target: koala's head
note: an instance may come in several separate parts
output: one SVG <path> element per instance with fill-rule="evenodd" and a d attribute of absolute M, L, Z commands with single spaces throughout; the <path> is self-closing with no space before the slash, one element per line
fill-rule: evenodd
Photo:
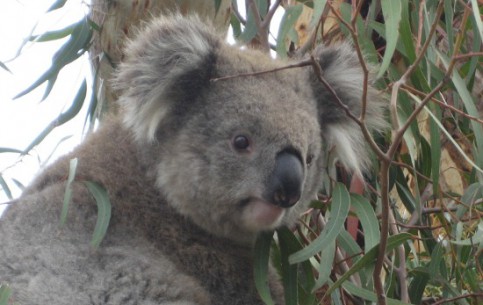
<path fill-rule="evenodd" d="M 257 232 L 291 224 L 315 197 L 321 181 L 327 148 L 337 151 L 340 161 L 347 167 L 359 173 L 367 167 L 368 159 L 362 135 L 357 125 L 347 117 L 332 95 L 317 78 L 312 67 L 289 69 L 257 75 L 242 75 L 287 66 L 287 62 L 273 59 L 267 54 L 226 45 L 211 28 L 194 17 L 171 16 L 153 20 L 127 47 L 125 60 L 120 66 L 116 83 L 120 91 L 125 125 L 133 134 L 141 150 L 149 153 L 151 167 L 155 169 L 157 186 L 175 209 L 209 232 L 239 241 L 251 241 Z M 356 55 L 346 44 L 337 47 L 319 48 L 316 52 L 324 77 L 355 115 L 359 115 L 363 83 L 363 75 Z M 370 127 L 380 127 L 382 123 L 380 102 L 370 90 L 366 121 Z M 217 79 L 235 75 L 239 77 Z"/>

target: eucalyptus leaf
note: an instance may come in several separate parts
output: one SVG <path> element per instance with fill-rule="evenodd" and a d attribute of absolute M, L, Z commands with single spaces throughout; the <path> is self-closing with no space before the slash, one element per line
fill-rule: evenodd
<path fill-rule="evenodd" d="M 105 236 L 108 228 L 111 216 L 111 205 L 109 197 L 107 192 L 104 187 L 103 187 L 97 183 L 89 181 L 85 181 L 84 183 L 90 192 L 93 196 L 97 204 L 98 211 L 97 215 L 97 219 L 91 243 L 92 248 L 97 248 L 100 244 Z"/>
<path fill-rule="evenodd" d="M 305 248 L 291 255 L 289 259 L 290 263 L 292 264 L 304 261 L 308 259 L 325 248 L 327 244 L 335 240 L 340 231 L 344 228 L 344 223 L 349 211 L 350 205 L 350 198 L 349 193 L 346 188 L 342 183 L 336 183 L 332 195 L 331 211 L 329 219 L 325 228 L 320 235 Z"/>
<path fill-rule="evenodd" d="M 298 4 L 296 5 L 287 7 L 287 8 L 283 16 L 277 37 L 277 41 L 276 50 L 277 54 L 282 58 L 286 58 L 288 54 L 287 43 L 286 39 L 289 34 L 294 27 L 295 24 L 303 10 L 303 4 Z"/>
<path fill-rule="evenodd" d="M 386 33 L 386 46 L 383 59 L 376 79 L 382 76 L 388 68 L 396 48 L 397 42 L 399 38 L 399 23 L 401 19 L 402 8 L 400 1 L 381 1 L 382 10 L 384 17 Z"/>
<path fill-rule="evenodd" d="M 332 285 L 329 288 L 326 292 L 326 295 L 330 295 L 333 291 L 341 286 L 349 277 L 368 265 L 373 264 L 378 254 L 379 249 L 379 245 L 377 245 L 371 249 L 359 260 L 345 273 Z M 407 233 L 401 233 L 396 235 L 390 236 L 387 241 L 386 253 L 393 250 L 400 245 L 413 237 Z"/>
<path fill-rule="evenodd" d="M 69 171 L 68 178 L 66 183 L 63 202 L 63 206 L 62 208 L 60 222 L 61 226 L 65 224 L 70 203 L 71 203 L 72 195 L 72 184 L 75 178 L 76 171 L 78 162 L 78 158 L 75 158 L 70 160 L 69 165 Z"/>
<path fill-rule="evenodd" d="M 0 287 L 0 305 L 8 305 L 10 304 L 9 300 L 12 293 L 11 288 L 5 284 L 1 284 Z"/>
<path fill-rule="evenodd" d="M 270 254 L 270 247 L 272 240 L 273 235 L 273 231 L 268 232 L 263 232 L 259 234 L 255 243 L 254 252 L 254 273 L 255 285 L 260 296 L 266 305 L 274 305 L 274 303 L 270 293 L 270 289 L 268 283 L 268 269 Z"/>
<path fill-rule="evenodd" d="M 69 109 L 64 112 L 60 115 L 54 120 L 46 126 L 42 132 L 36 137 L 22 153 L 23 155 L 27 154 L 30 150 L 41 142 L 51 131 L 57 127 L 62 125 L 77 115 L 81 109 L 85 99 L 87 90 L 87 84 L 85 79 L 79 89 Z"/>

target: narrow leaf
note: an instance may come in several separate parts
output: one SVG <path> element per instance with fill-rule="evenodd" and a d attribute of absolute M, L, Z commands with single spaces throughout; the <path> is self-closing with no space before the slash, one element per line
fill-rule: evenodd
<path fill-rule="evenodd" d="M 78 162 L 78 158 L 75 158 L 70 160 L 69 167 L 69 171 L 68 178 L 66 184 L 64 195 L 62 211 L 61 210 L 60 224 L 61 226 L 65 224 L 69 207 L 72 197 L 72 184 L 74 180 L 76 172 Z"/>
<path fill-rule="evenodd" d="M 270 293 L 270 289 L 268 283 L 268 269 L 270 253 L 270 247 L 273 235 L 273 231 L 269 232 L 263 232 L 259 234 L 256 241 L 254 251 L 254 272 L 255 284 L 259 294 L 262 299 L 266 305 L 274 305 L 274 303 Z"/>
<path fill-rule="evenodd" d="M 87 84 L 85 80 L 84 80 L 76 95 L 72 104 L 69 109 L 64 112 L 49 124 L 44 129 L 29 145 L 22 153 L 24 155 L 28 153 L 31 149 L 37 145 L 55 128 L 67 122 L 77 115 L 81 109 L 85 99 L 87 90 Z"/>
<path fill-rule="evenodd" d="M 373 264 L 378 254 L 379 245 L 377 245 L 371 249 L 359 260 L 345 273 L 326 291 L 326 295 L 330 295 L 335 289 L 339 288 L 341 284 L 347 280 L 351 275 L 357 272 L 368 265 Z M 407 233 L 401 233 L 396 235 L 390 236 L 387 241 L 386 253 L 395 249 L 395 248 L 411 238 L 411 234 Z"/>
<path fill-rule="evenodd" d="M 320 0 L 314 2 L 314 5 L 312 18 L 310 24 L 309 28 L 314 28 L 319 21 L 323 13 L 327 3 L 327 0 Z"/>
<path fill-rule="evenodd" d="M 359 195 L 355 194 L 351 194 L 351 206 L 353 207 L 356 214 L 361 223 L 363 229 L 364 235 L 364 241 L 365 249 L 369 249 L 373 247 L 379 243 L 380 235 L 379 226 L 379 222 L 371 205 L 369 201 L 365 198 Z"/>
<path fill-rule="evenodd" d="M 450 78 L 456 89 L 465 107 L 468 114 L 474 117 L 479 117 L 479 113 L 476 107 L 476 103 L 475 102 L 466 86 L 465 81 L 461 77 L 457 70 L 458 69 L 453 69 L 451 78 Z M 480 153 L 475 156 L 478 166 L 483 166 L 483 125 L 473 120 L 470 121 L 474 133 L 476 142 L 477 150 Z M 449 64 L 449 60 L 446 55 L 438 51 L 436 51 L 445 67 L 448 68 Z"/>
<path fill-rule="evenodd" d="M 476 22 L 477 27 L 479 35 L 480 35 L 480 39 L 483 40 L 483 22 L 482 22 L 480 14 L 479 9 L 480 6 L 478 5 L 477 0 L 471 0 L 471 4 L 472 10 L 473 15 Z"/>
<path fill-rule="evenodd" d="M 67 1 L 68 0 L 57 0 L 57 1 L 53 3 L 53 4 L 47 11 L 47 12 L 51 12 L 52 11 L 63 7 Z"/>
<path fill-rule="evenodd" d="M 304 261 L 308 259 L 326 247 L 327 244 L 335 240 L 340 231 L 343 229 L 345 220 L 348 214 L 350 205 L 350 198 L 349 193 L 344 185 L 340 183 L 337 183 L 334 188 L 332 196 L 331 210 L 330 217 L 325 228 L 321 234 L 305 248 L 291 255 L 289 259 L 290 263 L 292 264 Z"/>
<path fill-rule="evenodd" d="M 43 42 L 61 39 L 70 35 L 78 24 L 79 23 L 76 23 L 59 30 L 51 31 L 46 32 L 40 35 L 34 35 L 30 37 L 29 38 L 30 41 Z"/>
<path fill-rule="evenodd" d="M 386 42 L 386 46 L 382 63 L 378 73 L 377 78 L 381 77 L 385 72 L 389 66 L 391 62 L 399 37 L 399 25 L 401 18 L 401 14 L 402 10 L 400 1 L 381 1 L 381 5 L 384 18 L 385 22 L 386 36 L 385 35 Z"/>
<path fill-rule="evenodd" d="M 314 287 L 313 292 L 315 292 L 321 287 L 326 284 L 329 279 L 332 269 L 335 254 L 336 244 L 335 240 L 326 245 L 327 246 L 323 250 L 320 257 L 320 262 L 318 270 L 319 272 L 319 276 Z"/>
<path fill-rule="evenodd" d="M 0 174 L 0 186 L 5 194 L 8 198 L 10 200 L 14 199 L 13 198 L 11 191 L 8 185 L 3 177 L 1 173 Z"/>
<path fill-rule="evenodd" d="M 84 183 L 93 196 L 97 204 L 98 209 L 97 218 L 92 240 L 91 241 L 91 245 L 94 249 L 98 247 L 102 241 L 107 231 L 109 224 L 111 216 L 111 205 L 107 191 L 103 187 L 96 183 L 88 181 L 85 181 Z"/>
<path fill-rule="evenodd" d="M 343 288 L 348 291 L 351 295 L 357 296 L 371 302 L 377 302 L 377 297 L 375 293 L 366 289 L 358 287 L 351 282 L 350 281 L 346 281 L 346 282 L 342 284 Z M 387 298 L 387 304 L 390 305 L 408 305 L 408 303 L 402 302 L 402 301 L 389 298 Z"/>
<path fill-rule="evenodd" d="M 4 63 L 0 61 L 0 67 L 5 70 L 11 73 L 12 73 Z"/>
<path fill-rule="evenodd" d="M 301 245 L 293 234 L 286 227 L 277 230 L 277 234 L 279 242 L 281 255 L 281 260 L 282 282 L 284 287 L 285 301 L 286 305 L 298 305 L 298 265 L 291 265 L 288 260 L 289 255 L 294 252 L 300 249 Z"/>
<path fill-rule="evenodd" d="M 3 285 L 0 285 L 0 305 L 8 305 L 9 303 L 9 299 L 12 292 L 10 287 L 5 284 L 1 284 Z"/>
<path fill-rule="evenodd" d="M 287 7 L 287 8 L 282 18 L 277 38 L 276 53 L 282 58 L 286 58 L 288 52 L 287 47 L 287 43 L 286 38 L 291 30 L 293 29 L 295 24 L 303 10 L 303 4 L 298 4 L 296 5 Z"/>
<path fill-rule="evenodd" d="M 12 148 L 4 147 L 0 147 L 0 153 L 22 153 L 22 150 L 20 150 Z"/>

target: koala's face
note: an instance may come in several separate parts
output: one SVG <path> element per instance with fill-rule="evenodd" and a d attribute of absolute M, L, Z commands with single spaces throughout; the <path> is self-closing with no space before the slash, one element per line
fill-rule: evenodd
<path fill-rule="evenodd" d="M 298 89 L 296 74 L 286 71 L 262 76 L 244 77 L 210 83 L 207 89 L 200 93 L 192 109 L 179 114 L 178 123 L 168 122 L 160 124 L 163 157 L 158 166 L 158 184 L 173 205 L 184 215 L 188 215 L 197 223 L 207 230 L 239 239 L 250 237 L 256 232 L 274 228 L 283 223 L 290 223 L 297 217 L 307 202 L 316 197 L 315 178 L 320 170 L 314 164 L 321 150 L 320 128 L 317 119 L 313 114 L 317 112 L 311 91 L 303 93 Z M 232 75 L 239 72 L 236 67 L 229 71 L 221 63 L 217 70 Z M 247 60 L 258 53 L 250 54 L 246 51 Z"/>
<path fill-rule="evenodd" d="M 315 196 L 323 169 L 318 166 L 325 157 L 322 147 L 338 145 L 343 163 L 358 170 L 364 165 L 365 159 L 361 142 L 362 137 L 353 124 L 343 115 L 326 90 L 315 78 L 310 67 L 291 69 L 257 75 L 241 75 L 283 67 L 287 62 L 273 60 L 263 53 L 226 46 L 204 25 L 195 18 L 187 19 L 177 16 L 165 19 L 157 19 L 127 48 L 127 60 L 121 65 L 117 81 L 118 87 L 124 91 L 120 99 L 123 104 L 126 127 L 132 131 L 140 147 L 149 152 L 156 172 L 157 185 L 172 206 L 207 231 L 239 241 L 251 241 L 257 232 L 272 229 L 284 224 L 292 224 Z M 359 69 L 353 67 L 355 56 L 342 49 L 321 52 L 320 63 L 328 80 L 350 106 L 358 101 L 362 88 L 362 77 Z M 380 122 L 374 119 L 374 126 Z M 356 116 L 358 108 L 354 105 Z"/>

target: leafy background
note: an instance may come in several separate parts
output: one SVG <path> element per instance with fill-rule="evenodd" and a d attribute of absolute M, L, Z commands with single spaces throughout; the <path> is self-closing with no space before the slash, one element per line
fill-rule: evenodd
<path fill-rule="evenodd" d="M 266 281 L 267 262 L 270 258 L 282 276 L 287 304 L 360 304 L 367 303 L 390 304 L 481 304 L 483 300 L 483 223 L 481 219 L 483 206 L 483 83 L 482 76 L 483 2 L 478 0 L 460 1 L 456 0 L 290 1 L 247 0 L 243 1 L 206 0 L 202 1 L 180 1 L 183 10 L 212 17 L 216 26 L 225 31 L 230 23 L 234 37 L 241 43 L 262 49 L 278 57 L 296 57 L 310 52 L 316 42 L 329 44 L 344 40 L 352 41 L 363 67 L 377 67 L 373 84 L 387 96 L 389 129 L 383 135 L 373 136 L 366 133 L 368 145 L 374 152 L 374 172 L 363 181 L 347 172 L 336 163 L 328 169 L 331 180 L 326 181 L 319 196 L 295 228 L 285 228 L 261 235 L 256 244 L 255 282 L 264 301 L 272 304 Z M 39 133 L 25 149 L 0 148 L 0 157 L 16 153 L 21 159 L 50 136 L 53 130 L 79 116 L 82 106 L 89 108 L 83 120 L 86 133 L 92 131 L 106 112 L 116 112 L 115 94 L 105 81 L 122 56 L 122 45 L 111 46 L 120 36 L 110 27 L 114 21 L 129 36 L 129 28 L 153 13 L 162 12 L 164 8 L 148 1 L 132 1 L 132 11 L 115 10 L 106 15 L 107 1 L 95 1 L 87 5 L 92 13 L 65 28 L 28 37 L 28 44 L 62 39 L 66 42 L 53 54 L 52 65 L 18 96 L 31 94 L 41 85 L 45 88 L 44 97 L 49 96 L 61 71 L 78 60 L 90 49 L 94 76 L 82 81 L 69 107 Z M 0 186 L 8 197 L 15 179 L 4 179 L 0 171 Z M 0 289 L 0 305 L 8 304 L 9 288 L 4 284 Z M 53 1 L 48 14 L 64 9 L 65 1 Z M 364 130 L 364 118 L 354 118 Z M 8 73 L 8 64 L 0 63 L 4 73 Z"/>

